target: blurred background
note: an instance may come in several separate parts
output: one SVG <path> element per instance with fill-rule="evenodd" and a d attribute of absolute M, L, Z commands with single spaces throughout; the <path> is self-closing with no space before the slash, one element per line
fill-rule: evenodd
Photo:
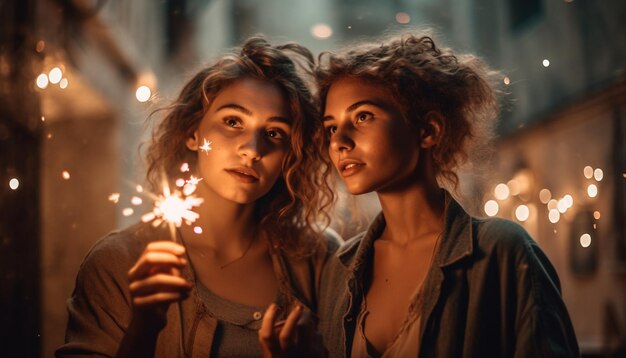
<path fill-rule="evenodd" d="M 105 233 L 138 221 L 152 206 L 140 192 L 144 170 L 138 147 L 151 131 L 145 120 L 151 110 L 167 104 L 191 75 L 225 49 L 237 45 L 244 37 L 261 32 L 278 41 L 298 41 L 317 53 L 391 31 L 426 26 L 435 29 L 442 44 L 479 55 L 500 71 L 503 89 L 507 92 L 491 156 L 462 175 L 461 200 L 474 215 L 504 217 L 521 223 L 539 243 L 560 274 L 562 289 L 584 356 L 626 356 L 626 1 L 616 0 L 202 0 L 3 0 L 0 4 L 0 349 L 6 357 L 49 357 L 63 340 L 66 321 L 65 300 L 71 295 L 77 270 L 89 247 Z M 354 207 L 364 225 L 379 208 L 375 196 L 352 197 L 342 193 L 337 211 L 349 221 Z M 332 225 L 346 237 L 355 234 L 337 222 Z"/>

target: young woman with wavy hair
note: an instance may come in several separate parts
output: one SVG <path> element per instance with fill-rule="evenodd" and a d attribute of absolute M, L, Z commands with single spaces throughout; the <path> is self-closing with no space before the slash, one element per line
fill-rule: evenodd
<path fill-rule="evenodd" d="M 320 329 L 331 356 L 372 357 L 511 357 L 533 356 L 570 357 L 579 355 L 577 343 L 567 311 L 561 297 L 559 279 L 552 265 L 536 243 L 519 224 L 498 218 L 484 219 L 470 216 L 452 196 L 459 182 L 458 169 L 479 146 L 486 144 L 498 112 L 494 72 L 475 56 L 455 54 L 451 49 L 438 47 L 428 34 L 406 33 L 334 53 L 322 53 L 317 73 L 323 120 L 327 135 L 327 152 L 349 192 L 356 195 L 371 192 L 377 193 L 382 209 L 367 231 L 346 242 L 323 275 L 320 311 Z"/>
<path fill-rule="evenodd" d="M 192 226 L 184 224 L 176 230 L 177 241 L 173 241 L 168 228 L 142 223 L 109 235 L 97 242 L 85 258 L 77 278 L 75 291 L 68 303 L 69 321 L 65 344 L 56 351 L 57 357 L 90 354 L 121 357 L 232 356 L 257 356 L 261 354 L 258 333 L 266 308 L 279 321 L 286 319 L 285 327 L 291 327 L 295 323 L 312 325 L 312 317 L 317 308 L 317 291 L 322 269 L 328 257 L 338 246 L 335 238 L 320 232 L 318 219 L 333 197 L 324 177 L 330 170 L 322 159 L 323 133 L 314 96 L 309 87 L 313 58 L 308 50 L 296 44 L 275 46 L 256 36 L 195 75 L 184 87 L 155 130 L 147 151 L 148 178 L 155 192 L 161 192 L 164 184 L 174 189 L 176 180 L 191 173 L 197 179 L 195 195 L 204 202 L 194 210 L 199 216 Z M 189 173 L 181 173 L 181 166 L 189 166 Z M 271 328 L 280 333 L 281 326 Z"/>

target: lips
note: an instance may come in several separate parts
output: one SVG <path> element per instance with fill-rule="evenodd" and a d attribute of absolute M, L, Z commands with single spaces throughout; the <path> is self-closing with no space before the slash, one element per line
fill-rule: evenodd
<path fill-rule="evenodd" d="M 244 166 L 239 166 L 237 167 L 225 169 L 226 173 L 227 172 L 236 179 L 244 183 L 253 183 L 259 181 L 260 176 L 253 168 Z"/>
<path fill-rule="evenodd" d="M 362 169 L 366 164 L 355 159 L 350 158 L 346 158 L 339 161 L 337 167 L 340 173 L 343 177 L 347 177 L 352 175 L 356 173 Z"/>

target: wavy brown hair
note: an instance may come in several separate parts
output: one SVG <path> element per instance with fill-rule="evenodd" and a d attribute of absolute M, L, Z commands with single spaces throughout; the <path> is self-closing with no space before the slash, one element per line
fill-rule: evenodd
<path fill-rule="evenodd" d="M 440 112 L 445 120 L 441 141 L 432 149 L 432 156 L 436 177 L 444 183 L 451 184 L 455 190 L 458 184 L 457 168 L 467 160 L 471 152 L 490 138 L 498 113 L 497 91 L 495 84 L 498 73 L 492 70 L 475 55 L 455 55 L 450 48 L 439 48 L 427 30 L 422 34 L 408 33 L 390 36 L 380 41 L 358 45 L 336 53 L 326 52 L 320 54 L 316 75 L 323 112 L 329 88 L 337 80 L 344 77 L 359 78 L 386 87 L 398 101 L 405 120 L 419 129 L 424 123 L 425 115 L 430 111 L 435 110 Z"/>
<path fill-rule="evenodd" d="M 287 99 L 291 118 L 290 147 L 284 158 L 282 165 L 283 174 L 269 192 L 256 202 L 256 213 L 262 230 L 271 241 L 274 247 L 292 255 L 306 255 L 323 241 L 319 239 L 319 228 L 329 223 L 327 209 L 334 198 L 326 179 L 331 169 L 323 155 L 323 126 L 317 119 L 319 115 L 318 103 L 311 89 L 314 58 L 308 49 L 294 43 L 272 45 L 257 35 L 245 41 L 242 46 L 222 56 L 212 65 L 201 70 L 184 86 L 176 101 L 164 109 L 165 116 L 155 129 L 147 149 L 147 178 L 153 189 L 158 190 L 162 184 L 163 175 L 171 182 L 180 176 L 181 163 L 189 163 L 193 168 L 197 161 L 197 153 L 187 148 L 186 141 L 196 130 L 209 107 L 220 91 L 238 79 L 248 77 L 272 82 L 279 86 Z"/>

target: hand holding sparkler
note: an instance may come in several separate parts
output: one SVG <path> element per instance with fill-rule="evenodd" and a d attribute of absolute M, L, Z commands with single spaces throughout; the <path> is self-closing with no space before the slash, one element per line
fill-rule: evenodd
<path fill-rule="evenodd" d="M 171 303 L 188 297 L 192 284 L 183 278 L 180 271 L 187 263 L 184 246 L 170 241 L 156 241 L 148 244 L 134 266 L 129 271 L 129 287 L 133 308 L 133 320 L 139 319 L 144 324 L 147 320 L 150 325 L 163 328 L 166 323 L 166 312 Z"/>

